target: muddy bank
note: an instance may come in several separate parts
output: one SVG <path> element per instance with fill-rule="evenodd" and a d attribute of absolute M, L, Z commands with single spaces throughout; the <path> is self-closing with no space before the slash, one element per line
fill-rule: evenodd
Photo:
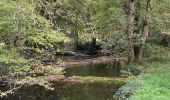
<path fill-rule="evenodd" d="M 89 76 L 85 77 L 87 76 L 83 77 L 85 76 L 78 76 L 66 77 L 62 75 L 48 75 L 50 76 L 45 76 L 39 77 L 36 79 L 27 78 L 27 81 L 23 80 L 20 80 L 12 78 L 4 79 L 3 81 L 1 80 L 0 88 L 2 88 L 6 86 L 13 85 L 19 86 L 22 85 L 35 85 L 39 84 L 42 80 L 49 82 L 53 82 L 52 83 L 54 82 L 67 83 L 91 83 L 98 82 L 109 83 L 107 82 L 118 84 L 124 84 L 126 82 L 127 78 L 121 77 L 114 77 L 110 78 L 106 77 L 101 77 Z"/>
<path fill-rule="evenodd" d="M 99 57 L 86 59 L 74 60 L 63 61 L 61 64 L 55 66 L 63 67 L 65 68 L 72 67 L 77 65 L 90 64 L 99 64 L 109 62 L 118 61 L 122 61 L 127 62 L 127 58 L 125 57 L 118 57 L 107 56 L 103 56 Z"/>

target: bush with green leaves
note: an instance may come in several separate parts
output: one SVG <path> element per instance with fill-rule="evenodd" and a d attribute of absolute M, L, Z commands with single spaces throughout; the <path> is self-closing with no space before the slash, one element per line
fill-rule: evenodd
<path fill-rule="evenodd" d="M 7 43 L 8 44 L 12 44 L 15 46 L 28 46 L 40 48 L 45 48 L 43 49 L 56 47 L 56 45 L 67 43 L 70 41 L 68 37 L 64 36 L 66 35 L 62 33 L 55 30 L 54 30 L 53 26 L 50 22 L 50 21 L 39 15 L 39 12 L 36 10 L 37 6 L 37 2 L 33 3 L 32 3 L 28 0 L 19 0 L 15 1 L 7 0 L 1 0 L 0 3 L 1 8 L 0 9 L 0 13 L 2 13 L 2 16 L 0 16 L 0 19 L 2 19 L 0 23 L 0 28 L 1 32 L 0 36 L 4 38 L 0 38 L 0 41 L 3 41 Z"/>
<path fill-rule="evenodd" d="M 2 76 L 4 74 L 6 74 L 4 75 L 9 74 L 11 68 L 15 68 L 11 66 L 20 66 L 20 67 L 27 64 L 28 62 L 28 60 L 27 60 L 19 54 L 15 48 L 8 48 L 4 43 L 0 43 L 0 67 L 1 65 L 0 70 L 1 68 L 0 72 L 3 72 Z"/>
<path fill-rule="evenodd" d="M 139 84 L 139 82 L 135 80 L 130 80 L 125 84 L 127 85 L 124 85 L 120 88 L 118 90 L 113 96 L 113 99 L 116 100 L 125 100 L 136 92 L 139 88 L 140 86 L 141 88 L 141 84 Z"/>
<path fill-rule="evenodd" d="M 22 64 L 27 63 L 27 60 L 22 57 L 17 51 L 17 49 L 13 48 L 8 48 L 4 43 L 0 43 L 0 62 L 8 64 L 15 64 L 13 65 L 17 64 L 21 65 Z"/>
<path fill-rule="evenodd" d="M 162 46 L 154 44 L 149 44 L 149 43 L 145 45 L 145 52 L 144 50 L 145 54 L 145 58 L 146 57 L 148 61 L 154 61 L 161 62 L 165 62 L 170 60 L 170 54 L 169 50 L 165 48 Z"/>
<path fill-rule="evenodd" d="M 122 74 L 127 75 L 140 75 L 140 74 L 145 72 L 145 68 L 144 70 L 143 66 L 138 65 L 134 64 L 129 64 L 125 69 L 121 70 Z"/>

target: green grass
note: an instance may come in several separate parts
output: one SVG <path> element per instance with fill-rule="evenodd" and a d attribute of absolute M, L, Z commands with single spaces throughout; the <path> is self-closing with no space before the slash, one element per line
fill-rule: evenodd
<path fill-rule="evenodd" d="M 143 65 L 144 71 L 139 76 L 130 78 L 126 84 L 119 89 L 113 97 L 116 100 L 170 100 L 170 53 L 169 49 L 156 45 L 151 45 L 149 44 L 146 49 L 145 54 L 147 54 L 147 56 Z"/>
<path fill-rule="evenodd" d="M 169 100 L 170 96 L 170 62 L 163 63 L 157 62 L 149 62 L 145 65 L 148 66 L 146 70 L 147 72 L 144 73 L 140 75 L 136 78 L 135 79 L 133 78 L 126 83 L 127 84 L 123 86 L 116 92 L 117 93 L 113 96 L 114 100 Z"/>
<path fill-rule="evenodd" d="M 130 97 L 127 99 L 132 100 L 170 100 L 170 53 L 169 49 L 163 48 L 164 47 L 150 45 L 149 48 L 150 46 L 149 50 L 147 47 L 147 49 L 149 56 L 150 57 L 146 58 L 145 64 L 144 64 L 146 68 L 146 73 L 144 73 L 141 75 L 140 75 L 138 76 L 140 77 L 135 80 L 139 86 L 136 90 L 132 90 L 134 91 Z"/>
<path fill-rule="evenodd" d="M 137 80 L 140 85 L 141 83 L 141 87 L 136 90 L 138 91 L 135 91 L 134 95 L 133 95 L 128 99 L 131 100 L 169 100 L 170 96 L 170 62 L 168 63 L 153 63 L 153 62 L 147 65 L 152 67 L 153 68 L 149 70 L 148 73 L 145 74 L 140 76 Z"/>

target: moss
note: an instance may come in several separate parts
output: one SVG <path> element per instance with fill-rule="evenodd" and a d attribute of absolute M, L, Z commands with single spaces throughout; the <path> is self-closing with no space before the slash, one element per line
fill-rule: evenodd
<path fill-rule="evenodd" d="M 91 81 L 96 82 L 109 83 L 122 84 L 124 84 L 126 80 L 125 78 L 116 78 L 102 77 L 88 76 L 83 77 L 85 76 L 76 76 L 76 79 L 80 80 Z"/>

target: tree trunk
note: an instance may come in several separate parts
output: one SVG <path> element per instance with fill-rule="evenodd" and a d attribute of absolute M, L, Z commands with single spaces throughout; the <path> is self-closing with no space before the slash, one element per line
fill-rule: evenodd
<path fill-rule="evenodd" d="M 78 19 L 77 21 L 78 17 L 78 14 L 76 12 L 76 18 L 74 30 L 74 37 L 75 45 L 78 46 L 79 45 L 78 36 L 79 38 L 78 33 Z"/>
<path fill-rule="evenodd" d="M 170 36 L 168 36 L 168 48 L 170 48 Z"/>
<path fill-rule="evenodd" d="M 143 53 L 145 44 L 148 37 L 149 31 L 149 21 L 151 6 L 151 0 L 147 0 L 146 13 L 145 18 L 143 23 L 143 27 L 142 38 L 141 48 L 140 49 L 139 56 L 138 60 L 139 58 L 139 62 L 142 62 L 143 58 Z"/>
<path fill-rule="evenodd" d="M 132 37 L 134 30 L 134 25 L 135 11 L 135 0 L 129 0 L 128 11 L 130 12 L 126 14 L 128 14 L 127 25 L 127 30 L 126 31 L 128 43 L 128 60 L 129 62 L 133 62 L 134 58 L 134 53 L 133 44 Z"/>

